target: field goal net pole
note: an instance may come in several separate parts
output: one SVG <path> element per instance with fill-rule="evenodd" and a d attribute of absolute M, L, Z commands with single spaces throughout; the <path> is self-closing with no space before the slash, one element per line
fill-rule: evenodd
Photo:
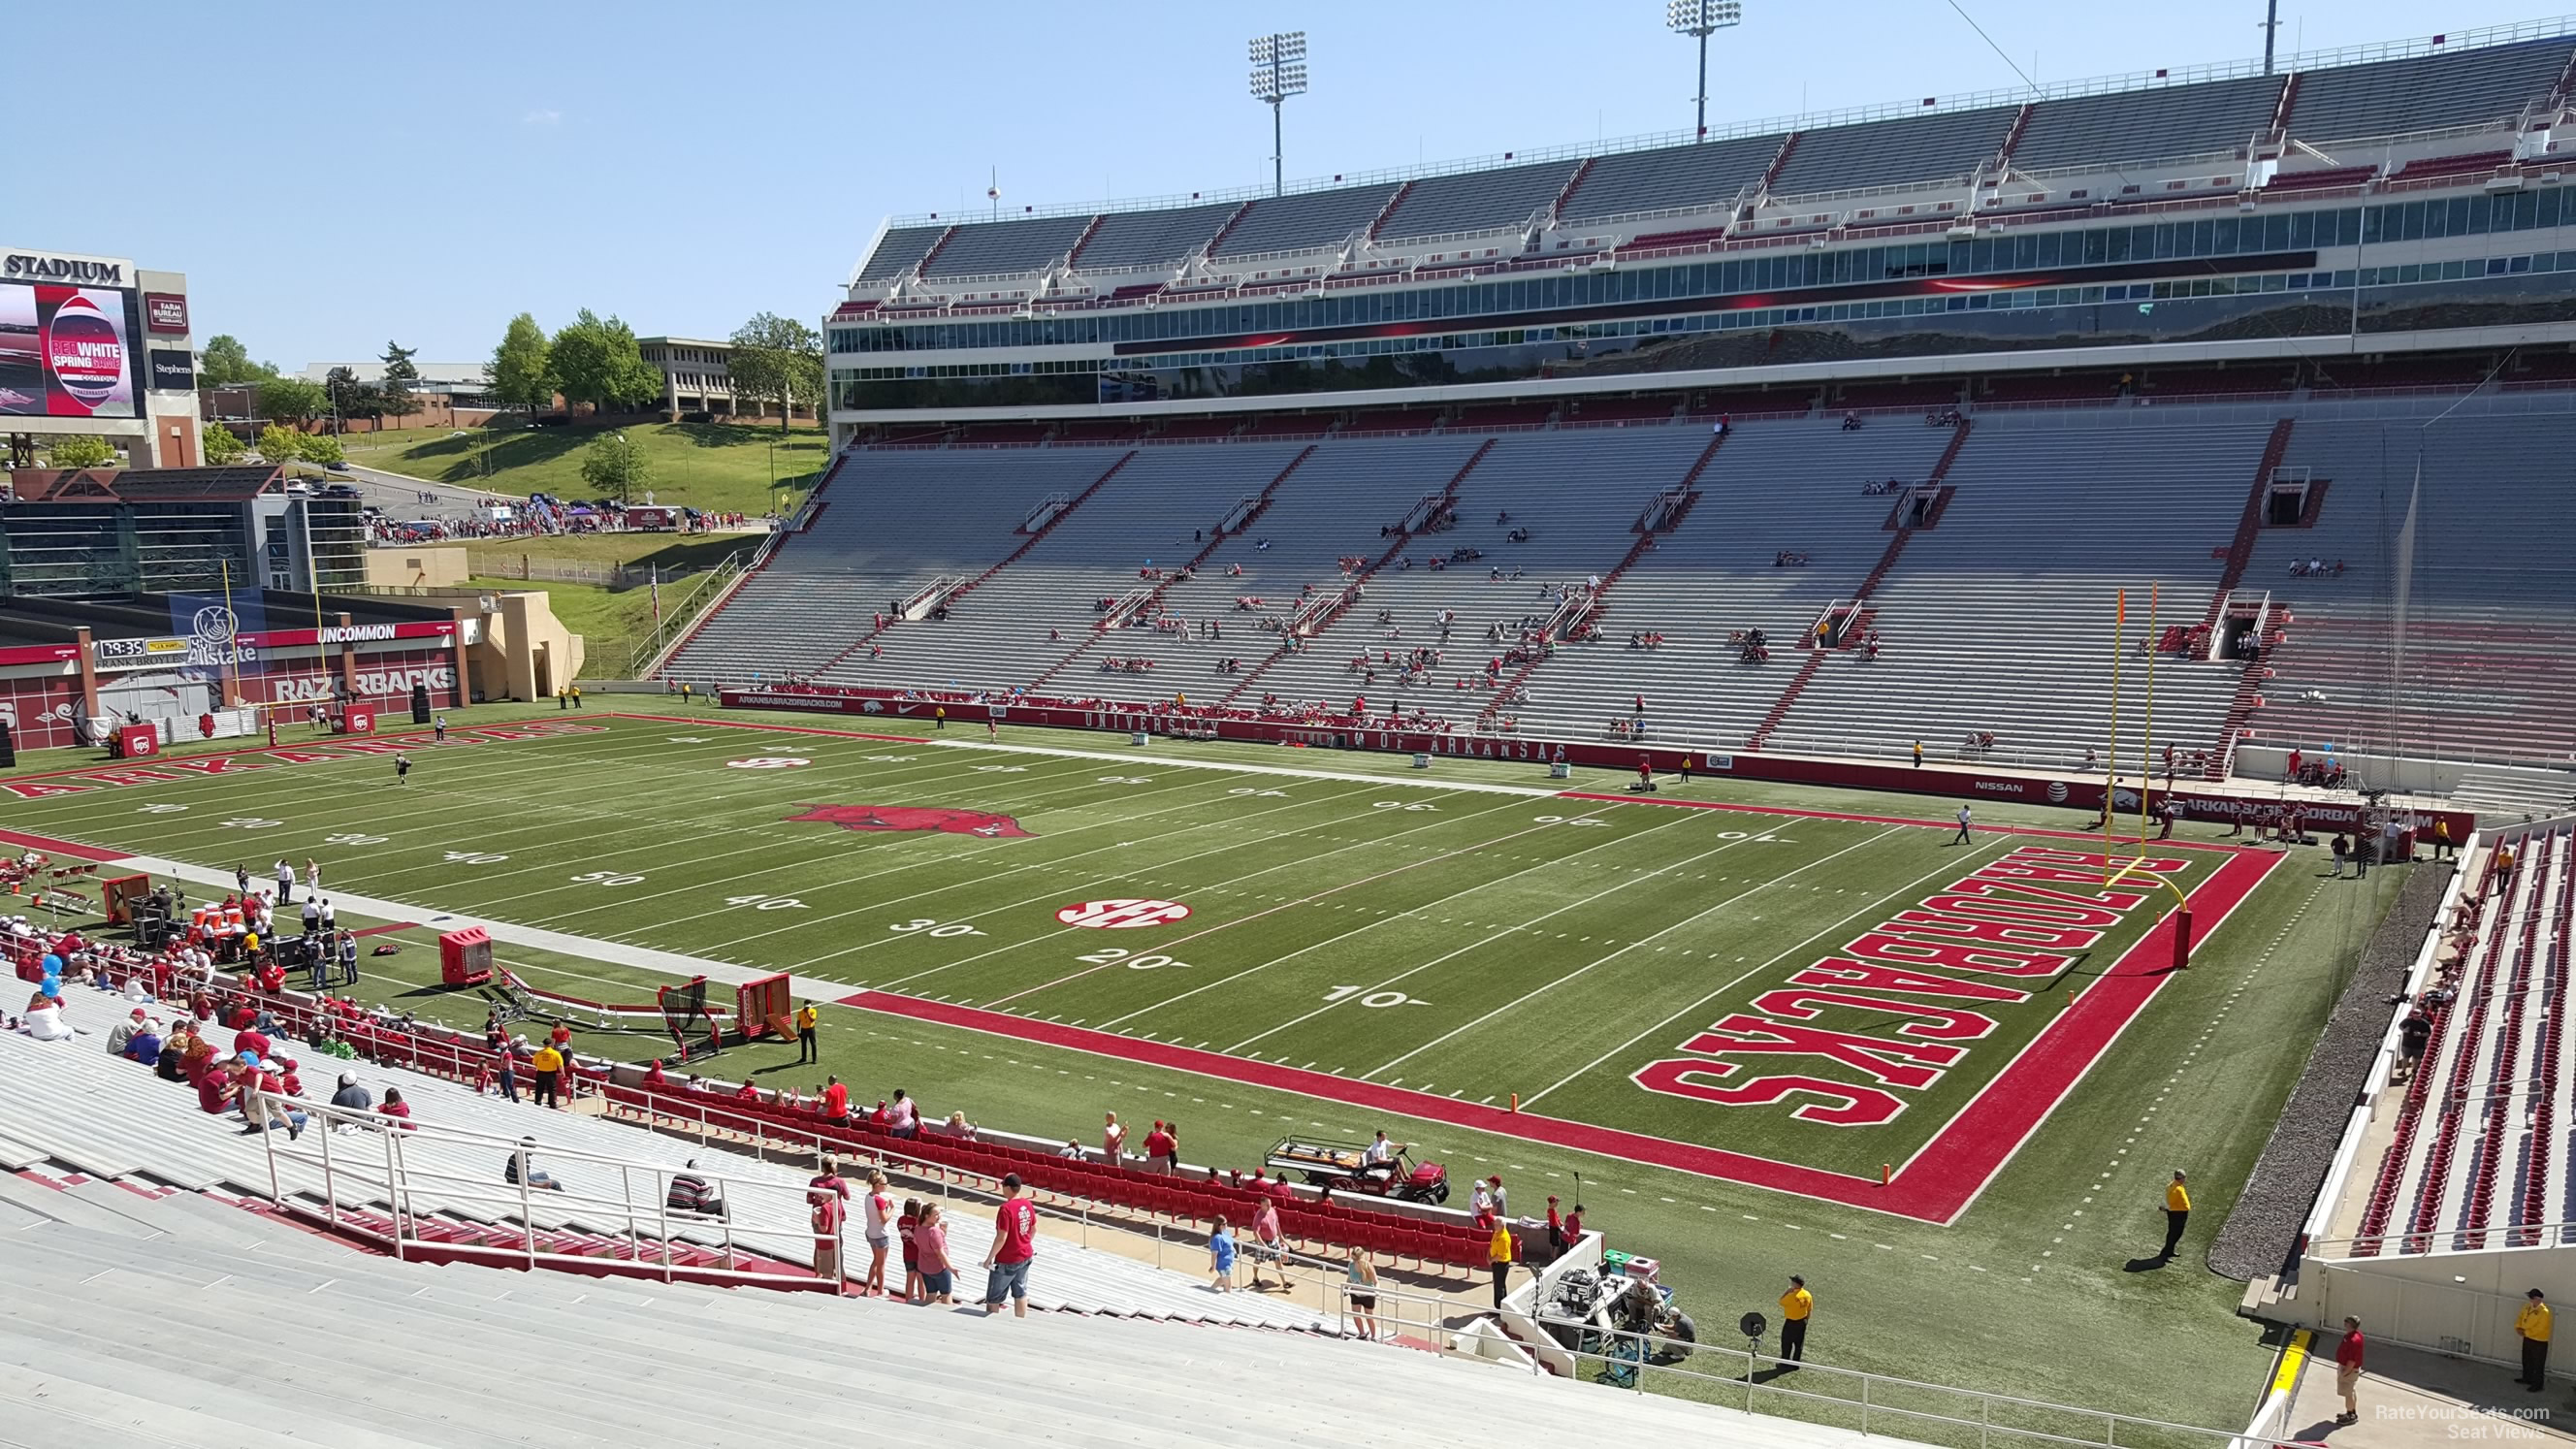
<path fill-rule="evenodd" d="M 268 745 L 273 748 L 280 743 L 279 720 L 282 714 L 291 722 L 297 718 L 309 718 L 310 712 L 318 705 L 325 709 L 325 719 L 316 729 L 323 734 L 333 733 L 329 715 L 340 703 L 335 699 L 326 698 L 317 700 L 273 701 L 265 703 L 238 703 L 233 708 L 255 711 L 261 718 Z"/>
<path fill-rule="evenodd" d="M 2174 936 L 2171 969 L 2188 969 L 2192 934 L 2192 917 L 2187 893 L 2160 872 L 2144 868 L 2153 790 L 2154 657 L 2158 643 L 2157 614 L 2160 603 L 2160 584 L 2151 584 L 2145 640 L 2147 647 L 2145 721 L 2141 736 L 2140 783 L 2137 830 L 2129 862 L 2104 873 L 2105 892 L 2137 878 L 2153 882 L 2175 897 Z M 2109 737 L 2104 755 L 2107 762 L 2102 811 L 2104 861 L 2112 860 L 2118 842 L 2114 820 L 2118 781 L 2118 732 L 2122 657 L 2125 651 L 2126 589 L 2115 595 Z"/>

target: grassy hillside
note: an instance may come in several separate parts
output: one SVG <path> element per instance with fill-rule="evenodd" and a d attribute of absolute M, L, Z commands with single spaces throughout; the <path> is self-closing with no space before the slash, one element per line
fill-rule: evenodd
<path fill-rule="evenodd" d="M 342 441 L 351 463 L 429 480 L 488 489 L 499 494 L 549 493 L 559 497 L 587 497 L 595 493 L 579 477 L 583 450 L 600 432 L 614 430 L 641 440 L 652 468 L 655 502 L 759 514 L 770 509 L 772 471 L 781 487 L 806 488 L 825 463 L 827 448 L 824 430 L 808 427 L 781 431 L 774 426 L 644 423 L 529 428 L 513 421 L 482 429 L 414 429 L 348 436 Z"/>

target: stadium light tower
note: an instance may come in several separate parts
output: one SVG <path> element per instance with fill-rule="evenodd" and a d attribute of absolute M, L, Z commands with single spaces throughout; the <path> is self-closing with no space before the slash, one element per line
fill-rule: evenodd
<path fill-rule="evenodd" d="M 1260 36 L 1249 41 L 1249 57 L 1252 67 L 1248 80 L 1253 97 L 1271 106 L 1274 116 L 1274 195 L 1284 194 L 1284 148 L 1282 144 L 1282 109 L 1285 99 L 1307 91 L 1306 32 L 1298 31 Z"/>
<path fill-rule="evenodd" d="M 1704 142 L 1707 136 L 1706 115 L 1708 39 L 1717 30 L 1741 24 L 1742 6 L 1739 0 L 1668 0 L 1666 24 L 1674 33 L 1695 37 L 1698 42 L 1698 76 L 1696 141 Z"/>

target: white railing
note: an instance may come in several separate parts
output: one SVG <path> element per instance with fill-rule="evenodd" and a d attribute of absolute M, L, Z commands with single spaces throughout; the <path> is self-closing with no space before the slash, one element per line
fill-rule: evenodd
<path fill-rule="evenodd" d="M 608 1116 L 637 1121 L 652 1131 L 688 1133 L 692 1128 L 701 1144 L 712 1149 L 748 1152 L 763 1162 L 773 1155 L 803 1163 L 834 1156 L 845 1168 L 879 1167 L 893 1179 L 925 1184 L 945 1198 L 957 1197 L 997 1204 L 1003 1192 L 1002 1176 L 877 1144 L 864 1147 L 768 1118 L 726 1111 L 721 1096 L 700 1102 L 676 1102 L 661 1093 L 642 1105 L 621 1101 L 613 1094 L 608 1099 Z M 1145 1210 L 1027 1187 L 1038 1214 L 1075 1227 L 1079 1244 L 1088 1248 L 1094 1231 L 1122 1233 L 1131 1241 L 1151 1236 L 1154 1266 L 1167 1269 L 1166 1254 L 1183 1256 L 1187 1267 L 1195 1268 L 1205 1250 L 1205 1233 L 1182 1232 Z M 1294 1266 L 1341 1271 L 1327 1260 L 1283 1248 L 1278 1259 Z M 926 1135 L 937 1135 L 936 1126 L 922 1129 Z"/>
<path fill-rule="evenodd" d="M 710 609 L 720 604 L 733 586 L 783 533 L 783 529 L 773 529 L 758 549 L 736 551 L 714 569 L 691 576 L 692 582 L 664 611 L 649 637 L 637 645 L 630 657 L 626 678 L 649 680 Z"/>
<path fill-rule="evenodd" d="M 1540 1350 L 1572 1361 L 1575 1375 L 1641 1393 L 1655 1389 L 1732 1408 L 1875 1433 L 1981 1446 L 2061 1444 L 2118 1449 L 2296 1449 L 2296 1441 L 2251 1438 L 2236 1432 L 1848 1369 L 1808 1360 L 1788 1361 L 1760 1351 L 1758 1339 L 1741 1348 L 1704 1343 L 1682 1346 L 1682 1357 L 1674 1357 L 1675 1340 L 1541 1313 L 1535 1319 L 1551 1338 Z M 1542 1354 L 1531 1355 L 1532 1374 L 1549 1372 Z"/>
<path fill-rule="evenodd" d="M 265 1132 L 272 1201 L 279 1209 L 317 1218 L 335 1230 L 379 1242 L 396 1258 L 459 1258 L 525 1268 L 559 1266 L 597 1272 L 605 1263 L 624 1263 L 628 1274 L 783 1287 L 821 1286 L 788 1275 L 739 1266 L 748 1259 L 799 1265 L 811 1242 L 802 1187 L 707 1170 L 695 1172 L 724 1206 L 721 1212 L 674 1211 L 668 1204 L 674 1170 L 669 1166 L 269 1095 L 264 1102 L 268 1115 L 303 1117 L 305 1133 Z M 490 1177 L 468 1177 L 445 1166 L 412 1160 L 426 1149 L 485 1153 L 492 1165 Z M 554 1251 L 545 1245 L 549 1235 L 624 1239 L 624 1251 L 614 1257 Z M 502 1226 L 518 1236 L 515 1245 L 441 1239 L 424 1230 L 477 1224 Z M 548 1217 L 583 1222 L 583 1228 L 547 1229 L 537 1225 L 540 1205 Z M 693 1265 L 678 1260 L 692 1250 L 715 1253 L 718 1263 Z M 319 1177 L 319 1202 L 292 1170 L 295 1166 Z M 737 1233 L 737 1221 L 748 1218 L 767 1225 Z M 506 1169 L 514 1159 L 521 1168 L 513 1184 Z"/>

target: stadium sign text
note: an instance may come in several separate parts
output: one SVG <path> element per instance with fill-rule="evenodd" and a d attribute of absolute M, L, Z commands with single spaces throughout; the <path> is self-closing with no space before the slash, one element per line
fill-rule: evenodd
<path fill-rule="evenodd" d="M 41 799 L 110 788 L 173 782 L 216 775 L 231 775 L 278 766 L 336 762 L 415 751 L 433 743 L 431 734 L 422 732 L 365 739 L 337 739 L 309 748 L 282 747 L 160 759 L 147 768 L 90 770 L 43 777 L 0 781 L 0 793 L 22 799 Z M 605 725 L 533 722 L 519 725 L 480 727 L 448 731 L 446 745 L 538 740 L 565 734 L 605 732 Z"/>
<path fill-rule="evenodd" d="M 11 253 L 0 266 L 0 275 L 10 279 L 115 286 L 125 285 L 124 268 L 121 263 L 53 254 Z"/>
<path fill-rule="evenodd" d="M 1727 1107 L 1786 1107 L 1796 1120 L 1841 1127 L 1886 1125 L 1971 1057 L 1974 1043 L 1995 1033 L 2003 1010 L 2025 1007 L 2130 913 L 2165 896 L 2149 882 L 2134 891 L 2103 890 L 2105 871 L 2125 865 L 2165 875 L 2185 869 L 2179 858 L 2120 859 L 2056 847 L 2024 846 L 1942 888 L 1911 909 L 1898 911 L 1750 1002 L 1677 1046 L 1682 1053 L 1640 1067 L 1631 1080 L 1649 1092 Z"/>

